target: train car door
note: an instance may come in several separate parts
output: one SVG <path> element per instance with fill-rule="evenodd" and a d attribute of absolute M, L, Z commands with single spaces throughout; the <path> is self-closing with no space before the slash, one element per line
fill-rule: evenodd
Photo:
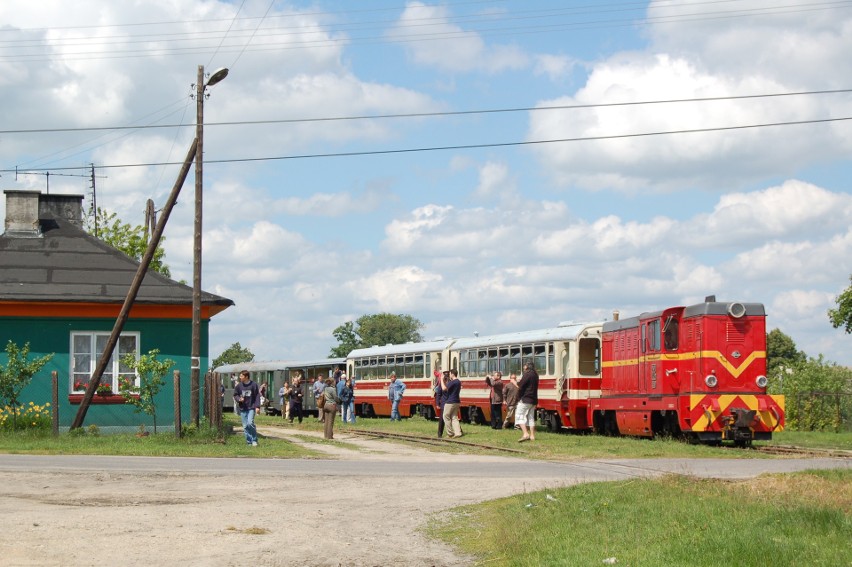
<path fill-rule="evenodd" d="M 656 385 L 660 359 L 661 342 L 660 337 L 660 320 L 656 318 L 642 323 L 642 331 L 643 357 L 642 362 L 639 366 L 639 374 L 637 388 L 637 393 L 646 393 L 652 389 Z"/>

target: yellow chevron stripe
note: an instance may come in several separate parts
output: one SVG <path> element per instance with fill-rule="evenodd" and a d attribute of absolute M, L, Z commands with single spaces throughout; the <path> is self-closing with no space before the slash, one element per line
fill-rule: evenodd
<path fill-rule="evenodd" d="M 623 360 L 602 362 L 602 368 L 610 368 L 634 365 L 645 362 L 657 360 L 692 360 L 702 358 L 710 359 L 718 361 L 734 378 L 738 378 L 751 364 L 754 360 L 766 358 L 766 351 L 753 351 L 739 366 L 735 366 L 719 351 L 699 351 L 681 354 L 667 354 L 663 355 L 657 354 L 636 358 Z"/>
<path fill-rule="evenodd" d="M 779 409 L 778 418 L 772 410 L 759 411 L 758 397 L 754 395 L 731 395 L 718 395 L 719 411 L 715 411 L 709 408 L 704 409 L 703 415 L 693 425 L 693 431 L 697 431 L 704 430 L 729 408 L 734 399 L 738 398 L 745 404 L 748 409 L 757 411 L 761 421 L 771 429 L 780 430 L 784 428 L 779 425 L 779 417 L 784 416 L 785 403 L 785 399 L 783 395 L 768 395 L 777 405 Z M 690 395 L 690 413 L 701 405 L 701 403 L 707 396 L 703 394 L 694 395 Z"/>

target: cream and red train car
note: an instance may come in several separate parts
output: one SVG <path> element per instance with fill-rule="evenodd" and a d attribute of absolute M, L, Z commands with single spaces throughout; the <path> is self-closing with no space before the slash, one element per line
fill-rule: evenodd
<path fill-rule="evenodd" d="M 369 347 L 351 351 L 346 360 L 347 374 L 355 378 L 355 410 L 357 415 L 369 417 L 389 416 L 391 412 L 391 402 L 388 398 L 388 386 L 392 372 L 405 383 L 406 388 L 399 410 L 401 416 L 408 417 L 418 414 L 428 418 L 434 417 L 433 370 L 443 366 L 442 361 L 448 359 L 450 346 L 454 339 L 444 339 L 434 341 Z"/>
<path fill-rule="evenodd" d="M 589 420 L 597 432 L 650 437 L 656 434 L 684 435 L 698 441 L 713 443 L 729 440 L 741 445 L 748 444 L 753 440 L 767 440 L 784 425 L 784 397 L 767 393 L 765 309 L 761 303 L 717 302 L 712 295 L 703 303 L 685 307 L 675 307 L 630 318 L 605 322 L 602 331 L 602 377 L 600 397 L 591 400 Z"/>
<path fill-rule="evenodd" d="M 427 418 L 434 417 L 434 368 L 457 368 L 461 382 L 461 419 L 468 422 L 487 423 L 490 419 L 489 389 L 485 381 L 486 374 L 501 371 L 506 382 L 513 371 L 520 377 L 524 362 L 533 362 L 540 376 L 538 414 L 540 420 L 552 429 L 570 428 L 587 429 L 588 400 L 600 394 L 601 323 L 566 323 L 552 328 L 494 335 L 356 349 L 347 356 L 347 371 L 356 378 L 356 411 L 362 416 L 389 416 L 392 405 L 387 396 L 390 372 L 394 372 L 407 386 L 399 410 L 402 416 L 422 415 Z"/>
<path fill-rule="evenodd" d="M 487 423 L 490 419 L 490 390 L 485 381 L 485 376 L 501 371 L 505 383 L 514 372 L 520 380 L 525 362 L 532 362 L 539 376 L 538 403 L 538 419 L 552 430 L 558 430 L 564 427 L 571 429 L 587 429 L 586 419 L 589 398 L 600 394 L 601 323 L 563 323 L 556 327 L 537 330 L 456 339 L 450 348 L 451 367 L 457 368 L 462 385 L 461 395 L 462 419 L 477 423 Z"/>

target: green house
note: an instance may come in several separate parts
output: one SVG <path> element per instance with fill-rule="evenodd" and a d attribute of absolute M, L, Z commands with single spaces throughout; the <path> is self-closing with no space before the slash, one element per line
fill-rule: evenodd
<path fill-rule="evenodd" d="M 11 340 L 20 347 L 30 343 L 30 359 L 52 353 L 54 357 L 33 379 L 23 393 L 22 402 L 41 405 L 52 400 L 52 371 L 57 372 L 59 383 L 59 417 L 61 429 L 70 426 L 77 413 L 88 381 L 104 349 L 137 271 L 139 263 L 90 235 L 83 229 L 82 196 L 41 194 L 37 191 L 7 191 L 5 229 L 0 242 L 0 364 L 6 364 L 5 345 Z M 150 416 L 138 413 L 118 393 L 118 378 L 135 378 L 131 370 L 119 364 L 120 357 L 131 352 L 142 354 L 158 348 L 161 359 L 171 358 L 180 374 L 181 416 L 183 422 L 189 421 L 193 289 L 149 270 L 145 276 L 102 381 L 112 391 L 95 394 L 83 425 L 95 424 L 104 431 L 117 431 L 152 425 Z M 209 293 L 201 292 L 200 352 L 202 369 L 209 368 L 208 329 L 210 318 L 234 304 L 231 300 Z M 170 372 L 157 399 L 157 426 L 174 426 L 174 399 L 173 376 Z"/>

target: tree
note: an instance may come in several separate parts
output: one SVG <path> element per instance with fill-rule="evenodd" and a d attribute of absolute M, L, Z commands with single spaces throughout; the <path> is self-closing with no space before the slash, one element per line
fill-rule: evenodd
<path fill-rule="evenodd" d="M 141 261 L 148 246 L 148 240 L 146 231 L 143 225 L 132 226 L 122 221 L 115 213 L 111 213 L 104 209 L 98 207 L 94 218 L 86 217 L 86 231 L 110 246 L 122 252 L 137 261 Z M 164 262 L 165 252 L 161 245 L 165 238 L 161 236 L 160 243 L 155 250 L 149 269 L 171 278 L 170 270 Z"/>
<path fill-rule="evenodd" d="M 346 357 L 353 349 L 388 344 L 401 344 L 409 342 L 421 342 L 423 338 L 419 332 L 424 326 L 422 322 L 410 315 L 381 313 L 372 315 L 363 315 L 354 322 L 347 322 L 335 329 L 333 333 L 339 344 L 331 349 L 331 357 Z"/>
<path fill-rule="evenodd" d="M 138 387 L 134 381 L 126 378 L 119 378 L 119 392 L 128 404 L 133 404 L 135 413 L 146 413 L 152 417 L 155 435 L 157 430 L 155 398 L 165 384 L 164 377 L 175 364 L 174 360 L 168 359 L 161 361 L 156 358 L 160 351 L 154 348 L 146 355 L 141 355 L 137 360 L 134 353 L 130 353 L 124 356 L 121 361 L 122 365 L 135 371 L 139 379 Z"/>
<path fill-rule="evenodd" d="M 332 348 L 330 354 L 330 358 L 341 358 L 345 357 L 353 350 L 360 347 L 360 341 L 352 321 L 347 321 L 342 325 L 337 327 L 333 332 L 334 337 L 339 342 L 338 346 Z"/>
<path fill-rule="evenodd" d="M 20 405 L 20 395 L 23 390 L 31 381 L 33 376 L 53 358 L 54 353 L 48 354 L 29 362 L 30 342 L 26 343 L 23 348 L 19 348 L 15 343 L 9 340 L 6 346 L 7 362 L 5 367 L 0 367 L 0 405 L 12 407 L 13 416 L 13 429 L 17 428 L 18 409 Z"/>
<path fill-rule="evenodd" d="M 806 355 L 804 352 L 797 350 L 796 345 L 792 338 L 784 333 L 779 329 L 774 329 L 767 334 L 767 374 L 774 376 L 779 372 L 779 367 L 790 368 L 796 364 L 805 361 Z"/>
<path fill-rule="evenodd" d="M 850 286 L 845 289 L 840 295 L 835 298 L 835 302 L 837 305 L 837 309 L 829 309 L 828 314 L 831 322 L 834 328 L 844 327 L 847 334 L 852 333 L 852 276 L 850 276 Z"/>
<path fill-rule="evenodd" d="M 227 364 L 235 364 L 243 362 L 251 362 L 254 358 L 255 355 L 247 348 L 242 348 L 239 342 L 235 342 L 216 358 L 213 362 L 212 366 L 214 369 Z"/>

